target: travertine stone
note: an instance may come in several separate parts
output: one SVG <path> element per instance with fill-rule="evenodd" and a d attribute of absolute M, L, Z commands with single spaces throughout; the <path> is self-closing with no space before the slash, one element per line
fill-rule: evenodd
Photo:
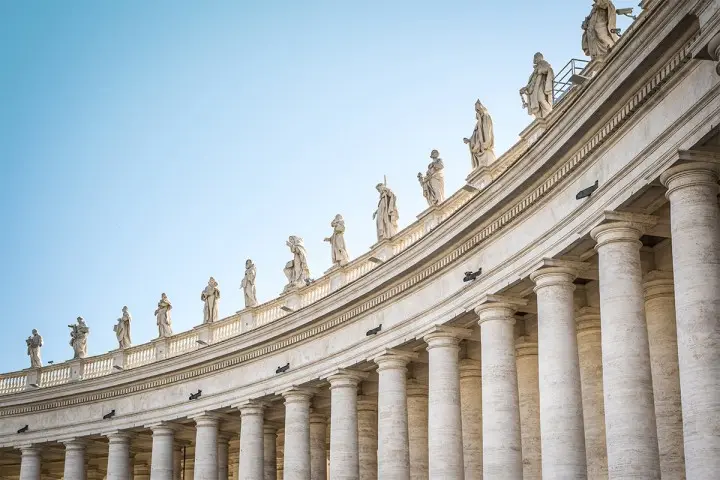
<path fill-rule="evenodd" d="M 118 318 L 117 323 L 113 328 L 119 345 L 119 349 L 125 349 L 131 347 L 131 321 L 132 319 L 127 306 L 123 306 L 122 311 L 122 316 Z"/>
<path fill-rule="evenodd" d="M 20 480 L 41 480 L 41 457 L 39 448 L 35 446 L 25 446 L 20 447 L 21 455 Z"/>
<path fill-rule="evenodd" d="M 582 38 L 582 47 L 586 55 L 591 57 L 594 60 L 603 60 L 608 54 L 619 38 L 616 31 L 616 9 L 611 0 L 594 0 L 594 4 L 589 15 L 582 24 L 582 28 L 584 32 Z"/>
<path fill-rule="evenodd" d="M 38 368 L 42 367 L 41 352 L 41 348 L 43 345 L 43 340 L 36 329 L 32 329 L 32 335 L 26 339 L 27 353 L 30 357 L 31 364 L 31 368 Z"/>
<path fill-rule="evenodd" d="M 675 316 L 675 306 L 673 290 L 673 276 L 671 272 L 653 271 L 646 275 L 644 285 L 646 318 L 647 323 L 654 397 L 658 436 L 661 475 L 662 479 L 685 479 L 685 471 L 682 416 L 678 355 L 677 334 Z"/>
<path fill-rule="evenodd" d="M 596 248 L 599 259 L 599 274 L 604 391 L 605 418 L 609 479 L 630 479 L 641 478 L 651 480 L 660 478 L 657 434 L 651 378 L 649 348 L 645 318 L 639 239 L 642 233 L 641 226 L 627 222 L 613 222 L 593 228 L 591 235 L 597 242 Z"/>
<path fill-rule="evenodd" d="M 74 439 L 64 442 L 65 448 L 65 455 L 63 480 L 86 480 L 86 461 L 85 456 L 86 446 L 85 441 Z"/>
<path fill-rule="evenodd" d="M 218 312 L 220 296 L 220 292 L 217 281 L 212 277 L 209 278 L 208 284 L 201 293 L 201 299 L 204 303 L 203 316 L 203 323 L 212 323 L 218 319 Z"/>
<path fill-rule="evenodd" d="M 398 229 L 399 212 L 397 206 L 397 200 L 395 195 L 385 184 L 381 183 L 376 185 L 376 189 L 380 195 L 378 203 L 378 207 L 373 216 L 376 221 L 377 238 L 378 242 L 392 238 L 397 233 Z"/>
<path fill-rule="evenodd" d="M 287 263 L 284 270 L 288 283 L 284 288 L 284 292 L 291 291 L 303 287 L 310 278 L 310 272 L 307 259 L 307 255 L 302 238 L 297 236 L 290 236 L 286 244 L 293 255 L 293 260 Z"/>
<path fill-rule="evenodd" d="M 129 478 L 131 470 L 130 457 L 130 453 L 131 435 L 125 432 L 114 432 L 106 435 L 108 439 L 108 450 L 107 471 L 106 476 L 107 480 L 125 480 Z"/>
<path fill-rule="evenodd" d="M 419 172 L 417 176 L 423 191 L 423 195 L 427 201 L 430 207 L 436 206 L 443 202 L 445 198 L 444 187 L 444 165 L 442 160 L 439 156 L 439 152 L 433 149 L 430 156 L 432 161 L 429 165 L 425 175 Z"/>
<path fill-rule="evenodd" d="M 669 170 L 662 175 L 661 180 L 668 188 L 667 197 L 670 201 L 673 264 L 678 350 L 684 431 L 684 444 L 687 480 L 699 480 L 714 477 L 720 470 L 720 372 L 720 335 L 717 330 L 720 316 L 720 209 L 718 205 L 718 181 L 717 166 L 698 163 L 689 163 Z"/>
<path fill-rule="evenodd" d="M 334 480 L 359 480 L 359 475 L 357 403 L 357 385 L 367 375 L 360 372 L 343 370 L 329 377 L 331 396 L 331 430 L 330 453 L 330 478 Z"/>
<path fill-rule="evenodd" d="M 152 434 L 152 454 L 150 475 L 152 480 L 173 480 L 174 446 L 174 441 L 175 433 L 173 428 L 167 425 L 160 424 L 151 426 Z"/>
<path fill-rule="evenodd" d="M 285 404 L 285 432 L 284 455 L 284 479 L 289 480 L 310 480 L 310 404 L 313 394 L 310 390 L 297 388 L 283 393 Z"/>
<path fill-rule="evenodd" d="M 218 476 L 218 460 L 217 455 L 218 433 L 218 418 L 211 414 L 204 414 L 194 418 L 196 425 L 195 454 L 194 469 L 194 480 L 217 480 Z M 172 457 L 172 443 L 170 443 L 170 460 Z"/>
<path fill-rule="evenodd" d="M 479 360 L 463 359 L 460 363 L 460 392 L 462 427 L 463 448 L 464 470 L 465 480 L 482 480 L 482 474 L 482 389 L 481 364 Z"/>
<path fill-rule="evenodd" d="M 540 402 L 538 360 L 538 344 L 536 338 L 520 337 L 515 344 L 517 359 L 516 357 L 520 422 L 523 480 L 540 480 L 542 475 L 541 437 L 540 418 Z"/>
<path fill-rule="evenodd" d="M 77 323 L 69 325 L 68 326 L 71 330 L 70 337 L 71 335 L 70 345 L 73 349 L 74 353 L 74 359 L 85 358 L 87 355 L 87 341 L 90 331 L 82 317 L 77 317 Z"/>
<path fill-rule="evenodd" d="M 479 317 L 479 324 L 481 329 L 482 361 L 483 455 L 483 476 L 486 480 L 495 479 L 520 480 L 523 476 L 517 376 L 514 335 L 515 313 L 516 306 L 512 303 L 490 302 L 480 306 L 475 310 Z"/>
<path fill-rule="evenodd" d="M 378 480 L 378 405 L 377 400 L 369 396 L 358 396 L 358 432 L 359 480 Z"/>
<path fill-rule="evenodd" d="M 603 384 L 602 355 L 600 324 L 600 308 L 584 307 L 577 312 L 576 319 L 577 338 L 583 401 L 583 411 L 587 469 L 588 480 L 608 480 Z"/>
<path fill-rule="evenodd" d="M 344 238 L 345 227 L 345 223 L 342 215 L 337 214 L 331 223 L 331 227 L 333 228 L 333 232 L 331 236 L 323 239 L 331 244 L 331 258 L 334 266 L 343 266 L 347 264 L 349 260 L 349 257 Z"/>
<path fill-rule="evenodd" d="M 408 380 L 407 389 L 408 429 L 409 451 L 410 471 L 412 480 L 427 480 L 429 476 L 428 464 L 429 460 L 428 443 L 428 387 L 414 379 Z"/>
<path fill-rule="evenodd" d="M 284 476 L 284 428 L 279 428 L 277 434 L 276 445 L 277 467 L 277 480 L 283 480 Z"/>
<path fill-rule="evenodd" d="M 183 448 L 179 445 L 175 445 L 173 449 L 173 480 L 183 480 Z"/>
<path fill-rule="evenodd" d="M 240 406 L 241 418 L 240 445 L 239 480 L 256 480 L 264 477 L 264 405 L 251 403 Z"/>
<path fill-rule="evenodd" d="M 325 414 L 313 413 L 310 416 L 310 444 L 311 480 L 327 480 L 327 465 L 326 442 L 326 433 L 327 423 Z"/>
<path fill-rule="evenodd" d="M 399 353 L 387 353 L 375 359 L 379 379 L 378 392 L 378 477 L 402 480 L 410 480 L 408 440 L 406 386 L 407 364 L 410 360 L 410 356 Z"/>
<path fill-rule="evenodd" d="M 542 467 L 542 478 L 586 478 L 587 473 L 582 402 L 581 383 L 574 309 L 575 271 L 564 267 L 553 267 L 536 270 L 530 277 L 535 283 L 538 313 L 538 340 L 539 350 L 538 363 L 539 379 Z"/>
<path fill-rule="evenodd" d="M 245 265 L 245 274 L 241 283 L 241 287 L 243 290 L 245 305 L 246 308 L 251 308 L 258 305 L 256 294 L 256 284 L 255 286 L 257 270 L 251 259 L 247 259 Z"/>
<path fill-rule="evenodd" d="M 229 456 L 229 445 L 230 435 L 223 433 L 218 433 L 217 440 L 217 476 L 218 480 L 228 480 Z"/>
<path fill-rule="evenodd" d="M 533 68 L 533 72 L 530 77 L 526 86 L 519 90 L 523 104 L 523 108 L 527 108 L 529 114 L 534 116 L 538 119 L 546 119 L 552 111 L 553 105 L 554 73 L 552 68 L 548 62 L 544 60 L 543 54 L 538 52 L 534 55 Z"/>
<path fill-rule="evenodd" d="M 437 329 L 422 338 L 426 342 L 429 360 L 428 441 L 428 449 L 433 454 L 429 456 L 429 475 L 430 479 L 464 480 L 464 475 L 461 410 L 460 400 L 458 344 L 461 338 L 456 332 Z"/>
<path fill-rule="evenodd" d="M 495 162 L 496 158 L 494 151 L 494 129 L 492 119 L 486 107 L 478 99 L 475 104 L 476 120 L 476 125 L 470 138 L 463 138 L 464 143 L 468 145 L 471 155 L 471 164 L 473 170 L 490 165 Z"/>
<path fill-rule="evenodd" d="M 265 424 L 263 432 L 264 446 L 264 450 L 263 454 L 264 460 L 264 473 L 263 480 L 277 480 L 277 453 L 276 449 L 277 439 L 277 432 L 278 430 L 276 426 L 269 424 Z"/>
<path fill-rule="evenodd" d="M 158 327 L 159 338 L 163 338 L 173 336 L 171 316 L 172 305 L 165 293 L 162 293 L 157 308 L 154 313 L 156 317 L 156 323 Z"/>

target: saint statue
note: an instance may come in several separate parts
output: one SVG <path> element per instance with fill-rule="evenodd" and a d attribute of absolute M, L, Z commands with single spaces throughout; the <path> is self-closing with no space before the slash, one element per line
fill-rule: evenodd
<path fill-rule="evenodd" d="M 611 0 L 594 0 L 594 4 L 589 15 L 582 24 L 582 28 L 584 31 L 582 38 L 582 48 L 586 55 L 591 57 L 592 60 L 605 58 L 611 49 L 619 39 L 616 28 L 616 9 Z"/>
<path fill-rule="evenodd" d="M 430 157 L 433 161 L 429 164 L 425 177 L 419 172 L 417 177 L 423 190 L 423 195 L 427 201 L 430 207 L 438 205 L 443 202 L 445 198 L 444 191 L 444 165 L 442 160 L 439 156 L 438 150 L 432 150 Z"/>
<path fill-rule="evenodd" d="M 329 237 L 325 238 L 323 241 L 330 242 L 331 246 L 332 262 L 334 266 L 343 266 L 348 263 L 349 257 L 344 238 L 345 226 L 343 217 L 338 213 L 330 224 L 333 229 L 333 234 Z"/>
<path fill-rule="evenodd" d="M 74 351 L 74 359 L 86 358 L 87 354 L 87 338 L 89 334 L 89 329 L 82 317 L 78 317 L 76 324 L 67 325 L 71 330 L 71 339 L 69 343 Z"/>
<path fill-rule="evenodd" d="M 476 118 L 477 122 L 471 138 L 463 138 L 463 142 L 469 146 L 473 170 L 482 167 L 492 164 L 496 159 L 494 151 L 494 138 L 493 123 L 488 111 L 478 99 L 475 104 Z"/>
<path fill-rule="evenodd" d="M 554 73 L 550 64 L 546 61 L 541 53 L 534 54 L 534 69 L 526 86 L 519 90 L 523 104 L 523 108 L 527 108 L 530 115 L 534 115 L 538 119 L 544 119 L 548 117 L 553 107 L 553 93 Z"/>
<path fill-rule="evenodd" d="M 241 284 L 244 293 L 245 303 L 245 308 L 257 307 L 258 303 L 256 296 L 256 289 L 255 285 L 256 273 L 256 268 L 251 259 L 247 259 L 245 265 L 245 275 Z"/>
<path fill-rule="evenodd" d="M 288 284 L 284 287 L 284 292 L 305 286 L 310 277 L 310 273 L 307 261 L 307 254 L 303 244 L 302 238 L 295 236 L 290 236 L 286 244 L 290 249 L 293 254 L 293 260 L 287 263 L 284 269 L 284 272 L 288 280 Z"/>
<path fill-rule="evenodd" d="M 162 293 L 160 301 L 158 303 L 158 307 L 154 313 L 157 319 L 157 324 L 159 332 L 159 338 L 169 337 L 173 335 L 171 324 L 171 316 L 170 312 L 172 308 L 171 302 L 170 302 L 165 293 Z"/>
<path fill-rule="evenodd" d="M 396 202 L 396 196 L 383 182 L 376 186 L 377 191 L 381 194 L 378 203 L 378 207 L 373 216 L 376 221 L 376 225 L 378 242 L 391 238 L 398 232 L 398 223 L 399 215 Z"/>
<path fill-rule="evenodd" d="M 32 329 L 32 335 L 28 337 L 26 341 L 27 347 L 27 353 L 30 358 L 31 368 L 38 368 L 42 367 L 42 362 L 40 352 L 40 350 L 43 345 L 43 340 L 36 329 Z"/>
<path fill-rule="evenodd" d="M 212 323 L 218 319 L 218 311 L 220 295 L 218 284 L 213 277 L 210 277 L 208 284 L 201 293 L 201 299 L 204 303 L 204 315 L 203 324 Z"/>
<path fill-rule="evenodd" d="M 114 331 L 119 344 L 119 349 L 125 349 L 131 347 L 131 339 L 130 332 L 131 316 L 126 305 L 122 309 L 122 316 L 117 320 L 117 324 L 113 328 Z"/>

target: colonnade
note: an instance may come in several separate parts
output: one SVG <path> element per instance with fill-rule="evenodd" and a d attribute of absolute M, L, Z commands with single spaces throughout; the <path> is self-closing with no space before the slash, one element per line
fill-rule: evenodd
<path fill-rule="evenodd" d="M 534 271 L 529 277 L 534 285 L 537 317 L 528 317 L 521 336 L 515 328 L 517 310 L 530 311 L 530 300 L 509 295 L 487 295 L 474 305 L 480 331 L 480 359 L 459 355 L 461 342 L 471 336 L 471 329 L 436 325 L 420 335 L 427 347 L 428 385 L 408 376 L 408 365 L 419 358 L 417 351 L 389 349 L 373 360 L 377 367 L 377 399 L 358 389 L 368 372 L 342 368 L 325 379 L 330 386 L 329 458 L 327 448 L 326 416 L 313 411 L 312 400 L 317 390 L 300 385 L 282 393 L 286 413 L 281 444 L 279 430 L 264 420 L 267 404 L 260 401 L 240 404 L 240 464 L 228 467 L 227 439 L 218 433 L 219 418 L 211 411 L 194 418 L 196 426 L 194 479 L 199 480 L 227 480 L 229 475 L 241 480 L 320 480 L 501 479 L 628 478 L 708 480 L 720 471 L 720 288 L 720 216 L 717 169 L 711 165 L 692 163 L 674 167 L 661 176 L 671 207 L 671 265 L 644 273 L 640 240 L 653 222 L 649 216 L 632 216 L 596 225 L 589 234 L 596 241 L 598 299 L 577 308 L 576 280 L 583 265 L 559 261 Z M 173 428 L 168 424 L 152 425 L 151 480 L 172 480 L 176 465 L 173 446 Z M 108 433 L 107 480 L 130 479 L 130 436 L 123 432 Z M 80 438 L 65 441 L 65 480 L 85 480 L 84 443 Z M 40 458 L 37 446 L 22 446 L 21 480 L 40 480 Z"/>

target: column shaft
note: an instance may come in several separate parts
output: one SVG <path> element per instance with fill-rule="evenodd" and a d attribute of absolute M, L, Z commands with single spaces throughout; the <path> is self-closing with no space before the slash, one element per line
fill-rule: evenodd
<path fill-rule="evenodd" d="M 218 480 L 228 480 L 229 456 L 229 435 L 220 433 L 217 438 L 217 476 Z"/>
<path fill-rule="evenodd" d="M 428 425 L 428 387 L 422 384 L 415 379 L 411 379 L 408 383 L 407 390 L 408 428 L 410 471 L 412 480 L 428 480 L 429 476 Z"/>
<path fill-rule="evenodd" d="M 429 451 L 433 453 L 429 457 L 429 475 L 430 479 L 463 480 L 464 476 L 461 410 L 460 406 L 459 361 L 458 355 L 460 338 L 454 333 L 442 330 L 437 330 L 424 336 L 429 358 L 428 443 Z"/>
<path fill-rule="evenodd" d="M 720 209 L 718 205 L 718 180 L 717 165 L 690 163 L 670 169 L 661 176 L 661 180 L 668 188 L 667 197 L 670 201 L 673 266 L 678 349 L 684 435 L 684 447 L 687 480 L 702 480 L 716 476 L 720 469 L 720 369 L 720 330 L 717 325 L 720 314 Z"/>
<path fill-rule="evenodd" d="M 173 480 L 183 480 L 182 473 L 183 469 L 183 465 L 184 457 L 183 459 L 184 450 L 182 446 L 175 445 L 173 449 Z M 106 480 L 110 480 L 109 478 Z"/>
<path fill-rule="evenodd" d="M 151 480 L 173 480 L 174 456 L 174 431 L 170 426 L 164 425 L 156 425 L 151 427 L 152 431 L 152 452 L 150 476 Z"/>
<path fill-rule="evenodd" d="M 328 378 L 331 391 L 331 430 L 330 453 L 330 478 L 334 480 L 359 480 L 358 435 L 357 406 L 357 385 L 365 377 L 358 372 L 343 371 Z"/>
<path fill-rule="evenodd" d="M 277 429 L 275 426 L 266 424 L 264 428 L 264 453 L 263 451 L 264 459 L 264 480 L 277 480 L 277 453 L 276 449 L 277 437 Z"/>
<path fill-rule="evenodd" d="M 408 356 L 390 353 L 381 356 L 375 359 L 379 379 L 378 392 L 378 477 L 402 480 L 410 480 L 408 441 L 408 425 L 406 391 L 406 381 Z"/>
<path fill-rule="evenodd" d="M 539 269 L 529 277 L 535 282 L 538 308 L 538 338 L 539 354 L 538 358 L 539 380 L 542 466 L 542 476 L 546 478 L 585 479 L 587 475 L 580 372 L 574 309 L 574 281 L 576 274 L 572 269 L 555 267 Z"/>
<path fill-rule="evenodd" d="M 538 344 L 527 337 L 520 337 L 516 342 L 516 360 L 518 384 L 518 394 L 521 437 L 522 467 L 524 480 L 540 480 L 542 476 L 540 409 L 539 374 L 538 365 Z"/>
<path fill-rule="evenodd" d="M 311 480 L 327 480 L 327 463 L 326 440 L 326 433 L 327 423 L 325 415 L 316 413 L 310 414 L 310 444 Z"/>
<path fill-rule="evenodd" d="M 486 303 L 476 309 L 481 330 L 482 392 L 483 427 L 483 476 L 485 480 L 503 479 L 512 480 L 519 480 L 523 477 L 517 376 L 514 335 L 515 305 L 503 303 Z"/>
<path fill-rule="evenodd" d="M 247 404 L 240 407 L 241 415 L 240 449 L 239 470 L 239 480 L 257 480 L 263 478 L 264 474 L 264 406 L 261 404 Z"/>
<path fill-rule="evenodd" d="M 195 418 L 196 426 L 195 460 L 194 465 L 194 480 L 217 480 L 218 476 L 217 444 L 218 440 L 218 418 L 210 414 L 205 414 Z M 170 445 L 170 462 L 172 458 L 172 442 Z"/>
<path fill-rule="evenodd" d="M 31 446 L 20 447 L 21 453 L 20 480 L 40 480 L 41 470 L 41 460 L 40 451 L 37 447 Z"/>
<path fill-rule="evenodd" d="M 64 480 L 86 480 L 85 449 L 85 443 L 80 440 L 74 440 L 65 442 L 65 449 Z"/>
<path fill-rule="evenodd" d="M 460 361 L 460 390 L 462 425 L 464 469 L 465 480 L 482 480 L 482 474 L 482 387 L 481 366 L 479 361 L 466 359 Z"/>
<path fill-rule="evenodd" d="M 115 432 L 107 435 L 108 441 L 108 452 L 107 471 L 106 476 L 107 480 L 126 480 L 130 477 L 131 467 L 130 450 L 131 436 L 124 432 Z"/>
<path fill-rule="evenodd" d="M 370 397 L 361 395 L 358 399 L 358 444 L 359 466 L 359 480 L 378 480 L 378 408 L 377 401 Z"/>
<path fill-rule="evenodd" d="M 297 389 L 284 393 L 285 403 L 285 433 L 284 456 L 284 479 L 289 480 L 309 480 L 311 475 L 310 468 L 310 425 L 309 421 L 310 411 L 310 401 L 312 397 L 312 391 Z"/>
<path fill-rule="evenodd" d="M 640 243 L 641 228 L 629 222 L 614 222 L 593 228 L 591 234 L 598 243 L 600 298 L 606 434 L 609 477 L 613 479 L 630 479 L 641 478 L 651 480 L 660 479 L 656 423 L 654 409 L 648 338 L 645 317 L 640 256 Z"/>

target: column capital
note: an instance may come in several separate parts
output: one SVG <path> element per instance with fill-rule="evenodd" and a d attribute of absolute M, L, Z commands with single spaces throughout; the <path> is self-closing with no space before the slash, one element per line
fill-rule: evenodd
<path fill-rule="evenodd" d="M 607 244 L 619 242 L 626 243 L 630 243 L 637 246 L 638 250 L 642 245 L 640 239 L 648 225 L 637 222 L 625 221 L 612 221 L 614 222 L 605 223 L 595 227 L 591 230 L 590 235 L 597 243 L 595 247 L 596 251 Z"/>
<path fill-rule="evenodd" d="M 428 395 L 428 386 L 421 383 L 416 379 L 409 379 L 407 383 L 407 396 L 410 397 L 418 396 L 427 397 Z"/>
<path fill-rule="evenodd" d="M 108 438 L 109 443 L 116 444 L 129 444 L 135 436 L 130 432 L 119 430 L 103 433 L 102 435 Z"/>
<path fill-rule="evenodd" d="M 377 402 L 374 398 L 366 395 L 358 396 L 357 403 L 357 411 L 369 411 L 373 412 L 378 410 Z"/>
<path fill-rule="evenodd" d="M 311 413 L 309 417 L 309 420 L 310 424 L 319 424 L 326 425 L 327 423 L 327 418 L 325 414 L 315 413 Z"/>
<path fill-rule="evenodd" d="M 521 298 L 496 295 L 488 295 L 481 298 L 478 306 L 474 309 L 479 318 L 478 323 L 480 325 L 487 321 L 500 320 L 509 322 L 514 325 L 515 321 L 514 315 L 520 306 L 524 306 L 528 304 L 528 300 Z"/>
<path fill-rule="evenodd" d="M 285 404 L 298 403 L 309 403 L 313 396 L 317 393 L 317 389 L 305 387 L 293 387 L 280 393 L 285 400 Z"/>
<path fill-rule="evenodd" d="M 463 328 L 459 328 L 442 325 L 434 325 L 426 330 L 420 335 L 424 341 L 428 344 L 428 350 L 435 347 L 444 346 L 457 346 L 462 339 L 470 338 L 472 334 L 470 330 Z"/>
<path fill-rule="evenodd" d="M 660 179 L 661 183 L 667 188 L 666 197 L 669 198 L 672 193 L 683 188 L 700 185 L 711 186 L 718 189 L 718 178 L 719 180 L 718 170 L 720 166 L 712 163 L 698 162 L 689 162 L 672 167 L 661 174 Z"/>
<path fill-rule="evenodd" d="M 416 359 L 420 356 L 414 352 L 408 352 L 392 349 L 386 349 L 385 352 L 373 358 L 374 364 L 375 362 L 378 366 L 377 372 L 387 369 L 406 369 L 408 363 L 412 360 Z"/>
<path fill-rule="evenodd" d="M 578 334 L 586 332 L 595 332 L 600 330 L 601 320 L 600 313 L 600 309 L 596 307 L 589 307 L 585 306 L 577 310 L 575 318 L 576 322 L 576 330 Z"/>
<path fill-rule="evenodd" d="M 330 389 L 346 387 L 351 387 L 356 388 L 358 384 L 368 376 L 369 373 L 346 369 L 338 369 L 327 377 L 330 384 Z"/>
<path fill-rule="evenodd" d="M 164 422 L 152 423 L 154 424 L 145 425 L 146 427 L 151 429 L 154 436 L 174 435 L 176 427 L 174 425 Z"/>
<path fill-rule="evenodd" d="M 264 402 L 252 401 L 246 401 L 232 406 L 237 409 L 241 412 L 241 417 L 252 416 L 263 416 L 266 405 Z"/>
<path fill-rule="evenodd" d="M 32 444 L 28 444 L 24 445 L 21 445 L 15 448 L 21 451 L 22 456 L 31 456 L 35 457 L 35 456 L 39 457 L 41 453 L 41 449 L 37 446 Z"/>
<path fill-rule="evenodd" d="M 231 440 L 234 435 L 228 432 L 218 431 L 217 440 L 218 443 L 227 443 Z"/>
<path fill-rule="evenodd" d="M 516 354 L 518 357 L 529 356 L 533 355 L 536 356 L 538 355 L 538 343 L 531 341 L 528 337 L 522 336 L 516 340 L 515 345 Z"/>
<path fill-rule="evenodd" d="M 197 426 L 217 426 L 219 423 L 219 417 L 215 414 L 211 412 L 205 412 L 191 417 L 195 422 Z"/>
<path fill-rule="evenodd" d="M 87 442 L 85 439 L 79 438 L 70 438 L 66 439 L 59 440 L 59 443 L 64 443 L 66 450 L 83 450 L 86 448 Z"/>
<path fill-rule="evenodd" d="M 482 374 L 481 366 L 481 362 L 477 360 L 469 359 L 460 360 L 459 365 L 460 378 L 465 378 L 474 377 L 481 378 Z"/>
<path fill-rule="evenodd" d="M 536 292 L 542 288 L 554 286 L 558 286 L 575 289 L 575 285 L 573 283 L 578 274 L 576 269 L 568 267 L 543 267 L 530 274 L 530 280 L 535 283 L 534 291 Z"/>
<path fill-rule="evenodd" d="M 674 297 L 674 284 L 673 273 L 664 271 L 654 270 L 645 275 L 643 285 L 645 300 L 667 297 Z"/>

